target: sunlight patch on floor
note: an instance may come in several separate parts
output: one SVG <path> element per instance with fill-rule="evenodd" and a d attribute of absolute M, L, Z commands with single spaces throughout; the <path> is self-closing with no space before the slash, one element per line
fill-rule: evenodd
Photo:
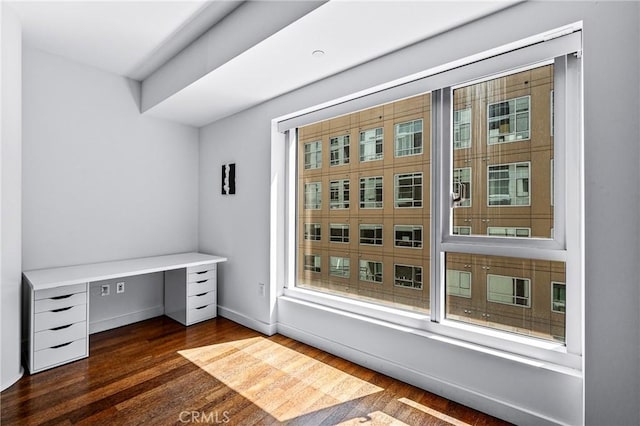
<path fill-rule="evenodd" d="M 262 409 L 281 422 L 382 391 L 383 389 L 279 344 L 262 337 L 246 339 L 179 351 L 178 353 Z"/>
<path fill-rule="evenodd" d="M 372 425 L 379 426 L 383 425 L 398 426 L 408 426 L 407 424 L 383 412 L 379 411 L 376 411 L 371 413 L 366 416 L 351 419 L 337 424 L 336 426 L 345 426 L 368 425 Z"/>
<path fill-rule="evenodd" d="M 407 398 L 399 398 L 398 401 L 399 401 L 421 411 L 455 426 L 472 426 L 465 422 L 464 422 L 433 409 L 422 404 L 416 402 Z"/>

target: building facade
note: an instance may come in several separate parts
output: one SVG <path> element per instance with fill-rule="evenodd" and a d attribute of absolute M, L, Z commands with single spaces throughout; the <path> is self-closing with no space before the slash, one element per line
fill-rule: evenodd
<path fill-rule="evenodd" d="M 298 286 L 372 301 L 406 309 L 429 313 L 430 274 L 431 94 L 421 95 L 298 128 L 298 256 Z M 457 200 L 452 211 L 452 234 L 472 236 L 479 235 L 506 238 L 552 238 L 553 231 L 553 65 L 544 66 L 463 86 L 453 90 L 452 133 L 452 190 Z M 447 318 L 551 339 L 564 340 L 564 264 L 560 262 L 448 253 L 446 257 Z"/>

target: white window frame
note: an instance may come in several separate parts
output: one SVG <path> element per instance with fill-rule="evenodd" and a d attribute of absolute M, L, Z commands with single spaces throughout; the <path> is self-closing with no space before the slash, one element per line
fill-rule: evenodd
<path fill-rule="evenodd" d="M 531 206 L 532 190 L 532 178 L 531 161 L 522 161 L 524 162 L 503 163 L 487 165 L 487 207 L 497 207 L 501 208 L 506 207 L 527 207 Z M 528 203 L 524 204 L 491 204 L 490 199 L 492 194 L 490 192 L 491 182 L 490 178 L 491 168 L 503 167 L 508 166 L 509 175 L 508 180 L 509 193 L 508 196 L 510 201 L 526 197 Z M 518 195 L 518 184 L 520 179 L 517 174 L 518 167 L 523 165 L 526 164 L 528 173 L 527 178 L 527 182 L 528 190 L 525 195 Z M 513 176 L 511 173 L 511 166 L 513 166 Z M 512 186 L 514 191 L 512 194 Z"/>
<path fill-rule="evenodd" d="M 383 224 L 359 224 L 358 241 L 360 245 L 379 246 L 383 246 Z M 375 232 L 373 238 L 367 238 L 375 242 L 371 243 L 363 243 L 363 238 L 362 234 L 363 230 L 367 230 Z M 379 230 L 380 237 L 377 236 Z"/>
<path fill-rule="evenodd" d="M 423 248 L 424 244 L 423 238 L 424 234 L 423 225 L 398 224 L 394 224 L 394 247 L 398 248 L 421 249 Z M 411 228 L 403 232 L 411 232 L 411 240 L 402 240 L 398 239 L 397 233 L 400 231 L 399 228 Z M 418 229 L 420 232 L 420 240 L 415 239 L 415 233 Z M 410 246 L 397 244 L 401 241 L 406 242 L 412 244 Z M 419 246 L 416 245 L 419 244 Z"/>
<path fill-rule="evenodd" d="M 464 271 L 452 269 L 446 269 L 446 290 L 447 296 L 453 296 L 467 298 L 472 298 L 472 273 L 468 271 Z M 459 278 L 461 274 L 467 275 L 469 279 L 469 288 L 465 289 L 460 286 L 460 280 Z M 458 276 L 457 282 L 458 286 L 453 286 L 449 284 L 451 284 L 450 273 L 456 273 Z M 453 288 L 468 290 L 468 295 L 462 294 L 458 291 L 458 293 L 452 293 L 451 290 Z"/>
<path fill-rule="evenodd" d="M 411 208 L 423 208 L 424 203 L 423 194 L 424 177 L 422 172 L 410 172 L 408 173 L 399 173 L 394 175 L 394 208 L 402 209 Z M 412 198 L 400 198 L 400 180 L 411 178 L 411 185 L 405 185 L 404 188 L 411 188 Z M 420 197 L 418 200 L 415 197 L 418 185 Z M 415 183 L 417 178 L 421 179 L 419 184 Z M 409 203 L 411 204 L 407 206 L 399 204 Z"/>
<path fill-rule="evenodd" d="M 307 170 L 320 169 L 322 166 L 322 141 L 320 140 L 318 141 L 306 142 L 303 147 L 304 151 L 304 169 Z M 309 162 L 307 162 L 307 155 L 309 155 Z M 307 147 L 309 147 L 309 151 L 307 153 Z M 310 161 L 315 158 L 316 161 Z M 315 147 L 317 149 L 312 149 Z"/>
<path fill-rule="evenodd" d="M 272 122 L 272 198 L 271 233 L 272 284 L 284 283 L 283 296 L 319 304 L 422 330 L 435 336 L 505 352 L 505 356 L 513 354 L 578 371 L 582 368 L 584 253 L 584 218 L 582 142 L 582 23 L 578 22 L 451 63 L 442 65 L 402 79 L 276 118 Z M 430 238 L 431 263 L 430 274 L 430 314 L 424 315 L 295 287 L 297 264 L 297 170 L 297 127 L 431 91 L 432 102 L 431 121 L 431 198 L 432 214 Z M 474 234 L 472 244 L 467 243 L 470 237 L 451 234 L 451 219 L 449 212 L 451 197 L 451 173 L 448 165 L 451 155 L 441 141 L 449 141 L 451 101 L 445 92 L 450 87 L 467 84 L 479 76 L 493 76 L 504 71 L 508 74 L 522 68 L 522 64 L 536 64 L 548 60 L 555 63 L 554 90 L 555 188 L 562 188 L 562 194 L 556 191 L 553 238 L 504 239 L 496 246 L 497 238 Z M 444 319 L 444 256 L 446 252 L 504 256 L 561 261 L 566 263 L 567 303 L 571 305 L 566 318 L 566 345 Z M 571 221 L 566 221 L 568 206 L 571 212 Z"/>
<path fill-rule="evenodd" d="M 394 124 L 394 154 L 396 158 L 418 155 L 423 154 L 424 148 L 424 132 L 423 119 L 416 119 Z M 401 149 L 399 146 L 401 138 L 410 138 L 412 143 L 410 148 L 405 148 Z M 415 136 L 418 132 L 414 130 L 416 123 L 420 123 L 420 142 L 419 147 L 415 147 Z M 400 133 L 400 126 L 408 124 L 412 124 L 412 131 Z"/>
<path fill-rule="evenodd" d="M 349 164 L 351 151 L 350 148 L 350 134 L 330 137 L 329 147 L 330 153 L 330 167 L 332 167 Z M 338 153 L 337 156 L 338 160 L 334 160 L 334 153 Z M 347 150 L 345 155 L 345 147 Z"/>
<path fill-rule="evenodd" d="M 344 244 L 348 244 L 350 241 L 350 225 L 345 223 L 330 223 L 329 226 L 329 243 Z M 334 229 L 338 229 L 339 227 L 342 231 L 342 238 L 341 236 L 342 241 L 336 241 L 332 240 L 332 235 L 331 230 Z M 346 241 L 344 241 L 345 237 L 344 232 L 345 228 L 347 231 Z"/>
<path fill-rule="evenodd" d="M 359 209 L 382 209 L 384 201 L 384 180 L 383 176 L 368 176 L 366 177 L 361 177 L 359 181 Z M 376 197 L 373 201 L 365 199 L 367 188 L 367 183 L 373 180 L 375 181 L 373 189 L 375 192 Z M 380 201 L 377 196 L 378 193 L 378 179 L 380 183 Z M 364 189 L 362 186 L 363 182 L 365 185 Z"/>
<path fill-rule="evenodd" d="M 471 148 L 472 140 L 472 110 L 471 106 L 466 108 L 462 108 L 454 111 L 453 126 L 453 132 L 454 138 L 453 143 L 454 149 L 464 149 Z M 460 140 L 455 140 L 455 136 L 460 134 L 460 127 L 464 125 L 469 125 L 469 138 L 463 146 L 460 142 Z M 456 119 L 456 117 L 460 117 L 463 113 L 467 113 L 468 111 L 469 118 L 468 122 L 462 122 Z"/>
<path fill-rule="evenodd" d="M 382 160 L 384 156 L 384 127 L 378 127 L 376 128 L 368 129 L 360 132 L 359 147 L 359 158 L 360 162 L 365 162 Z M 374 150 L 374 154 L 365 154 L 365 152 L 369 146 L 373 146 Z"/>
<path fill-rule="evenodd" d="M 338 180 L 334 180 L 329 182 L 329 208 L 332 210 L 344 210 L 350 208 L 350 179 L 340 179 Z M 336 202 L 333 197 L 334 191 L 334 184 L 338 184 L 337 185 L 338 200 Z"/>

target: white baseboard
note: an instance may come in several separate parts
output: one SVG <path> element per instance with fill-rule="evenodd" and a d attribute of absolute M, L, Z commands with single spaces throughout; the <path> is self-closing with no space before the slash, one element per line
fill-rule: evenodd
<path fill-rule="evenodd" d="M 96 321 L 89 324 L 89 334 L 96 333 L 119 327 L 152 318 L 163 315 L 164 313 L 164 306 L 162 305 L 116 317 Z"/>
<path fill-rule="evenodd" d="M 480 393 L 403 366 L 392 361 L 375 356 L 327 339 L 278 322 L 277 327 L 278 333 L 345 359 L 420 388 L 429 390 L 443 397 L 493 415 L 517 424 L 528 425 L 557 425 L 557 422 L 541 414 L 530 411 Z"/>
<path fill-rule="evenodd" d="M 248 317 L 245 315 L 236 311 L 218 305 L 218 315 L 259 332 L 268 336 L 274 335 L 277 331 L 277 324 L 270 324 Z"/>

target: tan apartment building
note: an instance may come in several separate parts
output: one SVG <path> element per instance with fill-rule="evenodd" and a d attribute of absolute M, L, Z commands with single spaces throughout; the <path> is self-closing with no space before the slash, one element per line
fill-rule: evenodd
<path fill-rule="evenodd" d="M 430 145 L 431 93 L 421 95 L 298 128 L 298 285 L 424 312 L 429 311 L 431 149 Z M 453 210 L 452 234 L 479 235 L 510 238 L 551 238 L 553 228 L 553 65 L 547 65 L 509 75 L 463 86 L 453 91 L 452 149 L 453 157 L 453 190 L 460 198 Z M 447 257 L 447 318 L 548 338 L 564 339 L 564 263 L 450 253 Z"/>

